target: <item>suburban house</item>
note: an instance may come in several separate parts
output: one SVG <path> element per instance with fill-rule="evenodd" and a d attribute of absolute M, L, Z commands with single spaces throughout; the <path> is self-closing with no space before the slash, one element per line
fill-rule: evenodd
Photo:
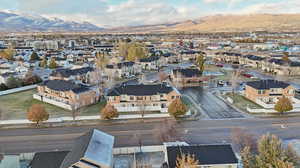
<path fill-rule="evenodd" d="M 141 84 L 136 85 L 122 85 L 115 88 L 110 91 L 107 95 L 107 103 L 114 106 L 119 112 L 137 112 L 144 111 L 155 112 L 153 111 L 160 112 L 168 112 L 168 107 L 172 102 L 174 100 L 181 97 L 180 93 L 174 88 L 165 84 L 151 84 L 147 85 Z"/>
<path fill-rule="evenodd" d="M 35 153 L 34 157 L 29 166 L 29 168 L 101 168 L 113 168 L 113 153 L 114 137 L 98 130 L 94 129 L 84 135 L 78 138 L 75 142 L 71 151 L 61 151 L 45 152 Z"/>
<path fill-rule="evenodd" d="M 288 98 L 293 101 L 293 103 L 298 100 L 294 98 L 295 96 L 295 88 L 289 84 L 281 81 L 273 80 L 262 80 L 258 81 L 254 81 L 248 82 L 246 83 L 245 94 L 244 94 L 246 98 L 266 108 L 272 108 L 278 100 L 280 98 L 284 96 Z"/>
<path fill-rule="evenodd" d="M 170 76 L 172 83 L 176 86 L 182 87 L 187 86 L 199 86 L 202 82 L 203 79 L 201 73 L 199 69 L 193 68 L 187 68 L 185 69 L 173 69 Z"/>
<path fill-rule="evenodd" d="M 49 79 L 52 80 L 60 80 L 75 81 L 75 82 L 87 85 L 93 85 L 97 84 L 97 79 L 98 81 L 97 74 L 97 73 L 94 68 L 90 67 L 82 67 L 84 68 L 70 69 L 59 69 L 54 71 L 51 75 Z"/>
<path fill-rule="evenodd" d="M 240 63 L 240 59 L 242 55 L 240 53 L 226 52 L 219 52 L 215 53 L 215 55 L 214 59 L 217 61 L 229 63 L 238 64 Z"/>
<path fill-rule="evenodd" d="M 263 59 L 264 60 L 266 59 L 263 57 L 258 56 L 254 55 L 245 55 L 243 56 L 242 56 L 240 60 L 240 64 L 247 65 L 253 68 L 261 68 L 262 66 Z"/>
<path fill-rule="evenodd" d="M 296 75 L 300 75 L 300 62 L 292 61 L 286 62 L 281 59 L 277 59 L 273 58 L 268 60 L 264 62 L 263 63 L 262 70 L 266 71 L 267 72 L 279 75 L 287 75 L 291 76 Z"/>
<path fill-rule="evenodd" d="M 149 57 L 140 59 L 139 62 L 139 63 L 141 66 L 143 70 L 157 70 L 159 65 L 159 62 L 158 64 L 160 57 L 158 56 L 151 56 Z"/>
<path fill-rule="evenodd" d="M 110 64 L 106 65 L 105 70 L 105 72 L 108 76 L 121 78 L 128 77 L 132 77 L 130 76 L 135 75 L 141 73 L 141 67 L 133 62 L 122 62 L 120 63 L 114 64 Z"/>
<path fill-rule="evenodd" d="M 45 102 L 70 110 L 75 110 L 84 106 L 85 106 L 97 103 L 99 99 L 99 90 L 94 88 L 85 86 L 80 84 L 73 83 L 72 81 L 60 80 L 48 80 L 38 85 L 37 89 L 38 93 L 33 95 L 34 98 L 43 102 Z"/>
<path fill-rule="evenodd" d="M 192 145 L 194 146 L 187 145 L 167 146 L 166 144 L 165 155 L 165 160 L 166 164 L 165 167 L 172 168 L 176 168 L 176 165 L 177 157 L 181 157 L 184 154 L 189 154 L 194 156 L 197 161 L 198 159 L 199 165 L 196 167 L 203 168 L 237 168 L 238 166 L 238 160 L 230 144 L 223 144 L 221 145 Z"/>
<path fill-rule="evenodd" d="M 181 51 L 180 54 L 181 59 L 185 61 L 195 61 L 199 55 L 200 54 L 206 55 L 206 53 L 200 51 L 188 50 L 184 50 L 186 51 Z"/>

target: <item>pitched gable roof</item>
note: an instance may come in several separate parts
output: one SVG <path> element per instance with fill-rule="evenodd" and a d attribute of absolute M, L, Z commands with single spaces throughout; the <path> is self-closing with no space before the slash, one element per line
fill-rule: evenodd
<path fill-rule="evenodd" d="M 186 69 L 174 69 L 173 72 L 175 74 L 179 73 L 185 77 L 200 77 L 201 75 L 201 74 L 200 70 L 196 69 L 188 68 Z"/>
<path fill-rule="evenodd" d="M 232 149 L 231 145 L 201 145 L 199 146 L 173 146 L 167 147 L 167 152 L 169 168 L 175 168 L 176 166 L 176 161 L 177 157 L 182 155 L 183 154 L 189 154 L 194 155 L 197 160 L 199 161 L 200 165 L 204 165 L 225 164 L 235 164 L 239 163 Z"/>
<path fill-rule="evenodd" d="M 153 84 L 149 85 L 140 84 L 136 85 L 122 85 L 111 90 L 108 94 L 108 96 L 112 96 L 127 95 L 144 96 L 148 95 L 152 95 L 168 93 L 172 92 L 174 89 L 170 86 L 165 85 L 167 84 Z"/>
<path fill-rule="evenodd" d="M 84 68 L 72 69 L 59 69 L 55 71 L 50 75 L 53 76 L 58 76 L 67 77 L 79 75 L 85 74 L 91 71 L 94 71 L 94 68 L 88 67 L 82 67 Z"/>
<path fill-rule="evenodd" d="M 283 88 L 283 89 L 288 87 L 289 86 L 291 85 L 289 84 L 281 81 L 273 80 L 262 80 L 258 81 L 254 81 L 248 82 L 245 84 L 253 88 L 261 90 L 267 90 L 271 88 Z"/>
<path fill-rule="evenodd" d="M 85 92 L 91 90 L 87 87 L 82 85 L 76 84 L 70 81 L 60 80 L 47 80 L 49 81 L 45 81 L 41 84 L 38 85 L 43 86 L 45 86 L 50 89 L 57 91 L 73 91 L 75 93 L 80 93 Z"/>
<path fill-rule="evenodd" d="M 82 159 L 91 161 L 96 164 L 108 167 L 110 167 L 112 162 L 112 153 L 114 141 L 114 137 L 98 130 L 94 129 L 84 135 L 78 138 L 75 143 L 70 153 L 66 156 L 61 165 L 60 168 L 68 168 Z"/>
<path fill-rule="evenodd" d="M 34 157 L 30 164 L 31 168 L 58 168 L 61 164 L 66 156 L 69 152 L 70 151 L 57 151 L 55 152 L 45 152 L 35 153 Z"/>

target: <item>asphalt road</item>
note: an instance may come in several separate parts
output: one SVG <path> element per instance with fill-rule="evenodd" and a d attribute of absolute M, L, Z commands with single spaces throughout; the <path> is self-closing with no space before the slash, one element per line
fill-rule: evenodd
<path fill-rule="evenodd" d="M 206 90 L 201 87 L 193 87 L 189 88 L 185 88 L 181 90 L 181 93 L 191 98 L 196 104 L 200 105 L 203 110 L 201 111 L 204 113 L 211 119 L 219 119 L 238 118 L 244 118 L 244 115 L 231 107 L 230 106 L 207 90 Z"/>
<path fill-rule="evenodd" d="M 161 123 L 166 121 L 157 122 L 144 123 L 140 122 L 134 123 L 107 125 L 76 127 L 42 128 L 44 129 L 6 129 L 0 130 L 0 145 L 1 151 L 7 154 L 12 154 L 38 152 L 45 151 L 66 150 L 70 150 L 74 140 L 92 128 L 96 128 L 116 136 L 115 145 L 117 147 L 131 146 L 138 145 L 139 141 L 137 137 L 140 137 L 143 145 L 152 145 L 161 144 L 162 142 L 158 135 L 158 131 L 161 127 Z M 225 143 L 230 143 L 231 132 L 233 128 L 242 128 L 249 132 L 258 136 L 269 132 L 277 135 L 285 140 L 296 139 L 300 139 L 300 117 L 298 118 L 288 118 L 283 122 L 289 122 L 284 129 L 281 127 L 282 119 L 243 119 L 221 120 L 211 120 L 189 121 L 180 122 L 176 126 L 177 133 L 175 137 L 176 140 L 183 140 L 191 144 L 202 144 Z"/>

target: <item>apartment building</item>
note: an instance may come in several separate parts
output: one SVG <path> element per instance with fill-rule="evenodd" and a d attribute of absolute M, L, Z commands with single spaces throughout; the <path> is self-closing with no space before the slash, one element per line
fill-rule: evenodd
<path fill-rule="evenodd" d="M 94 68 L 90 67 L 82 67 L 84 68 L 70 69 L 60 69 L 56 70 L 51 74 L 49 79 L 52 80 L 60 80 L 73 81 L 87 85 L 96 85 L 99 78 L 97 76 L 98 74 Z"/>
<path fill-rule="evenodd" d="M 75 84 L 75 83 L 71 81 L 61 80 L 48 80 L 38 85 L 37 89 L 38 93 L 33 96 L 35 99 L 55 105 L 69 110 L 75 110 L 84 106 L 85 106 L 97 103 L 99 99 L 99 90 L 79 84 Z"/>
<path fill-rule="evenodd" d="M 194 86 L 198 86 L 202 83 L 203 79 L 203 78 L 199 69 L 193 68 L 187 68 L 185 69 L 173 69 L 170 76 L 172 83 L 176 86 L 181 87 Z"/>
<path fill-rule="evenodd" d="M 107 103 L 112 105 L 120 112 L 138 112 L 142 111 L 155 112 L 168 112 L 168 107 L 172 102 L 174 100 L 181 97 L 180 93 L 174 88 L 165 84 L 153 84 L 149 85 L 141 84 L 135 85 L 122 85 L 115 88 L 110 91 L 107 95 Z"/>
<path fill-rule="evenodd" d="M 291 99 L 292 100 L 295 96 L 295 88 L 289 84 L 281 81 L 273 80 L 261 80 L 259 81 L 255 81 L 247 82 L 246 84 L 245 93 L 245 97 L 250 100 L 259 104 L 275 104 L 278 100 L 280 98 L 284 96 Z"/>

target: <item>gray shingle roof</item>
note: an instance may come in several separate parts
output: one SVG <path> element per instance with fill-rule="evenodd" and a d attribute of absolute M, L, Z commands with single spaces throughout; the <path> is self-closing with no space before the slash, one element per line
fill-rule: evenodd
<path fill-rule="evenodd" d="M 60 80 L 47 80 L 49 81 L 45 81 L 39 86 L 45 86 L 49 88 L 50 89 L 57 91 L 73 91 L 75 93 L 80 93 L 85 92 L 91 90 L 87 87 L 82 85 L 76 84 L 70 81 Z"/>
<path fill-rule="evenodd" d="M 168 86 L 164 84 L 155 84 L 149 85 L 140 84 L 136 85 L 122 85 L 111 90 L 108 94 L 108 96 L 112 96 L 127 95 L 143 96 L 144 95 L 152 95 L 168 93 L 172 92 L 174 89 L 170 86 Z"/>
<path fill-rule="evenodd" d="M 58 76 L 67 77 L 79 75 L 85 74 L 91 71 L 94 71 L 94 68 L 90 67 L 83 67 L 85 68 L 71 69 L 59 69 L 55 71 L 50 75 L 53 76 Z"/>
<path fill-rule="evenodd" d="M 45 152 L 35 153 L 34 157 L 30 164 L 31 168 L 58 168 L 61 164 L 64 159 L 69 152 L 70 151 L 57 151 L 55 152 Z"/>
<path fill-rule="evenodd" d="M 271 88 L 285 88 L 291 85 L 289 84 L 281 81 L 273 80 L 262 80 L 258 81 L 254 81 L 248 82 L 245 84 L 253 88 L 261 90 L 267 90 Z"/>
<path fill-rule="evenodd" d="M 176 166 L 176 162 L 177 156 L 181 156 L 183 154 L 189 154 L 194 155 L 197 160 L 199 161 L 200 165 L 224 164 L 234 164 L 238 163 L 238 161 L 232 149 L 231 145 L 202 145 L 200 146 L 175 146 L 167 147 L 167 154 L 168 158 L 169 168 L 175 168 Z"/>
<path fill-rule="evenodd" d="M 201 72 L 197 69 L 194 69 L 189 68 L 185 69 L 174 69 L 173 72 L 175 74 L 179 72 L 180 73 L 185 77 L 199 77 L 201 76 Z"/>
<path fill-rule="evenodd" d="M 61 165 L 60 168 L 68 168 L 79 161 L 83 158 L 88 159 L 88 160 L 100 165 L 107 166 L 109 167 L 112 161 L 112 153 L 114 141 L 114 137 L 98 130 L 94 129 L 84 135 L 78 138 L 75 143 L 70 153 L 66 156 Z"/>

